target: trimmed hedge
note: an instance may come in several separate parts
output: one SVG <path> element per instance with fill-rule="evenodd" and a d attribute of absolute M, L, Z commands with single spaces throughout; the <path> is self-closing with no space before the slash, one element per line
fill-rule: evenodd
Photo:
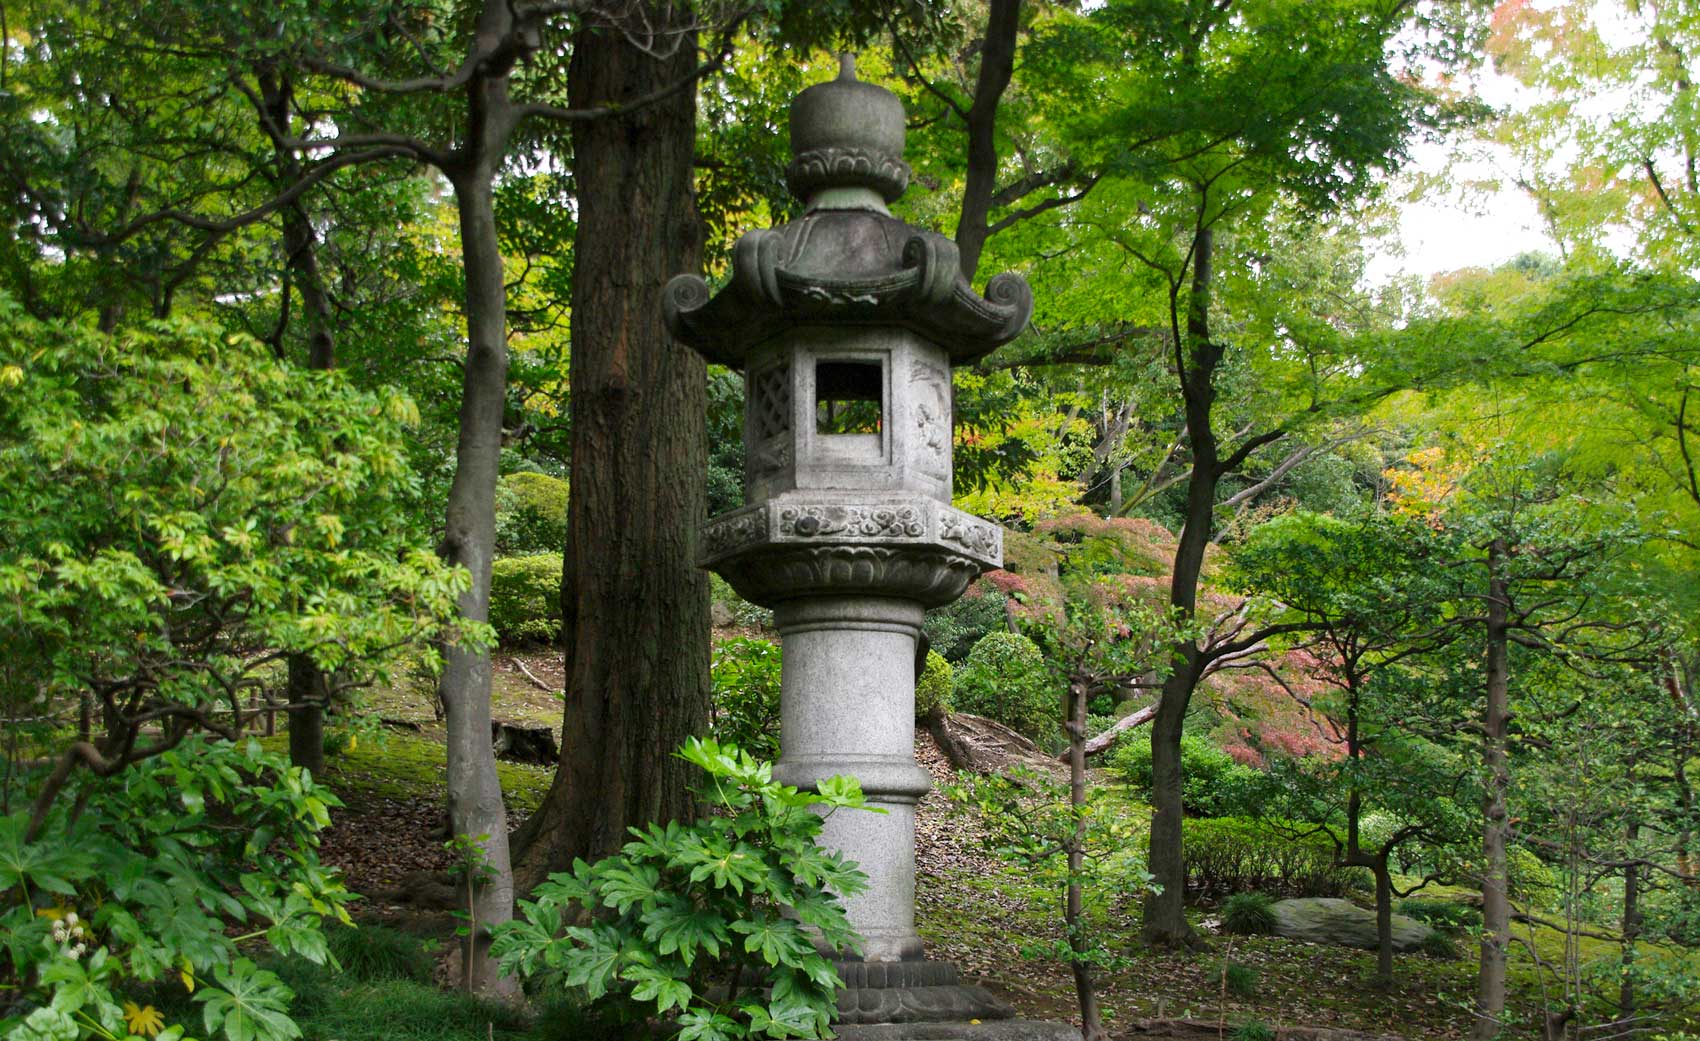
<path fill-rule="evenodd" d="M 565 543 L 567 524 L 569 486 L 566 481 L 539 472 L 518 472 L 503 476 L 498 483 L 496 505 L 496 548 L 499 556 L 525 555 L 560 551 Z"/>
<path fill-rule="evenodd" d="M 928 651 L 923 673 L 916 682 L 915 713 L 917 720 L 926 717 L 936 712 L 942 714 L 950 712 L 953 707 L 953 671 L 949 662 L 938 651 Z"/>
<path fill-rule="evenodd" d="M 1007 632 L 991 632 L 976 643 L 961 668 L 956 671 L 953 687 L 956 710 L 983 716 L 1006 725 L 1043 746 L 1053 741 L 1059 735 L 1062 718 L 1061 693 L 1053 684 L 1039 647 L 1026 636 Z"/>
<path fill-rule="evenodd" d="M 1324 835 L 1295 838 L 1269 822 L 1240 818 L 1191 818 L 1183 821 L 1183 850 L 1189 892 L 1219 896 L 1256 890 L 1271 894 L 1300 897 L 1337 896 L 1365 886 L 1368 874 L 1363 870 L 1336 865 L 1334 844 Z"/>
<path fill-rule="evenodd" d="M 503 645 L 552 643 L 559 638 L 562 622 L 560 599 L 563 559 L 561 553 L 542 553 L 533 555 L 501 558 L 493 561 L 489 621 Z"/>
<path fill-rule="evenodd" d="M 1200 817 L 1230 817 L 1257 813 L 1263 805 L 1267 776 L 1261 771 L 1239 763 L 1204 736 L 1187 734 L 1180 739 L 1183 776 L 1183 806 L 1188 813 Z M 1153 774 L 1149 733 L 1140 731 L 1127 734 L 1127 739 L 1118 741 L 1107 756 L 1107 765 L 1121 774 L 1126 782 L 1148 799 L 1151 793 Z"/>

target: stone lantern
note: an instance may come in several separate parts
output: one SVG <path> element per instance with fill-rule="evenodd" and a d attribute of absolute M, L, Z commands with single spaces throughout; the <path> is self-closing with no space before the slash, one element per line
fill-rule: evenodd
<path fill-rule="evenodd" d="M 746 390 L 746 506 L 710 520 L 701 533 L 701 563 L 723 575 L 744 598 L 772 609 L 783 646 L 780 780 L 806 790 L 830 775 L 852 774 L 884 814 L 838 813 L 826 820 L 822 841 L 858 863 L 870 878 L 869 889 L 846 902 L 850 921 L 865 943 L 859 956 L 839 951 L 841 1037 L 871 1039 L 963 1037 L 1079 1038 L 1062 1025 L 1009 1022 L 1010 1010 L 985 989 L 960 983 L 954 964 L 927 959 L 914 925 L 914 807 L 931 782 L 913 756 L 915 680 L 921 663 L 923 612 L 956 599 L 975 576 L 1002 563 L 1002 528 L 951 507 L 951 366 L 975 361 L 1020 333 L 1031 315 L 1032 295 L 1021 276 L 998 274 L 980 297 L 961 273 L 953 242 L 893 218 L 886 204 L 902 195 L 911 172 L 902 158 L 905 113 L 895 94 L 856 79 L 852 57 L 845 56 L 838 80 L 807 88 L 792 102 L 789 186 L 807 208 L 797 221 L 745 234 L 735 246 L 729 283 L 715 295 L 696 275 L 678 275 L 666 288 L 664 307 L 672 334 L 708 359 L 744 371 Z"/>

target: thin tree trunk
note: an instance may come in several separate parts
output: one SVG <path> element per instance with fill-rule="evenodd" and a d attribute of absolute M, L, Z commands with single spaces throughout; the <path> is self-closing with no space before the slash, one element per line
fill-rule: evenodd
<path fill-rule="evenodd" d="M 1084 919 L 1082 874 L 1084 863 L 1087 823 L 1083 811 L 1086 804 L 1086 739 L 1087 687 L 1082 682 L 1071 684 L 1067 730 L 1069 738 L 1070 801 L 1076 815 L 1072 839 L 1067 853 L 1068 877 L 1065 906 L 1065 923 L 1071 948 L 1075 955 L 1070 964 L 1081 1014 L 1083 1041 L 1108 1041 L 1090 965 L 1085 958 L 1088 947 L 1085 936 L 1088 926 Z"/>
<path fill-rule="evenodd" d="M 335 366 L 335 331 L 331 304 L 321 282 L 314 229 L 302 204 L 298 201 L 281 210 L 284 263 L 290 275 L 284 282 L 284 298 L 279 305 L 287 312 L 291 287 L 299 294 L 307 324 L 307 369 L 328 370 Z M 288 657 L 290 709 L 290 752 L 292 764 L 320 776 L 324 773 L 323 732 L 328 682 L 308 656 L 297 653 Z M 292 126 L 292 85 L 287 75 L 263 68 L 256 79 L 260 88 L 261 128 L 285 132 Z M 274 140 L 275 183 L 279 190 L 297 181 L 303 172 L 298 155 Z M 282 348 L 282 336 L 287 323 L 280 323 L 278 349 Z"/>
<path fill-rule="evenodd" d="M 455 476 L 448 495 L 444 548 L 446 559 L 471 571 L 472 586 L 460 601 L 460 616 L 471 621 L 487 622 L 495 527 L 494 508 L 506 387 L 505 289 L 494 214 L 491 161 L 473 163 L 454 180 L 466 277 L 468 341 Z M 511 982 L 501 980 L 489 955 L 489 927 L 512 918 L 513 898 L 506 816 L 490 738 L 492 672 L 489 652 L 455 645 L 448 648 L 439 689 L 445 712 L 447 736 L 447 782 L 451 831 L 477 844 L 482 863 L 463 878 L 463 903 L 476 921 L 462 948 L 466 984 L 475 993 L 512 990 Z M 505 103 L 505 87 L 486 83 L 482 89 L 500 92 Z"/>
<path fill-rule="evenodd" d="M 1392 929 L 1392 888 L 1387 854 L 1382 854 L 1371 866 L 1376 888 L 1377 954 L 1376 980 L 1381 986 L 1390 987 L 1394 979 Z"/>
<path fill-rule="evenodd" d="M 1625 829 L 1626 844 L 1623 880 L 1623 898 L 1621 928 L 1621 967 L 1618 1018 L 1620 1022 L 1633 1020 L 1637 1007 L 1636 985 L 1634 977 L 1637 946 L 1642 926 L 1642 916 L 1639 904 L 1641 885 L 1641 873 L 1635 861 L 1640 834 L 1640 822 L 1632 815 Z M 1628 764 L 1628 779 L 1632 788 L 1635 780 L 1636 761 L 1632 754 Z"/>
<path fill-rule="evenodd" d="M 322 706 L 324 701 L 325 677 L 306 655 L 292 654 L 287 657 L 287 693 L 290 710 L 287 715 L 290 764 L 307 770 L 317 778 L 322 778 L 325 771 L 323 720 Z"/>
<path fill-rule="evenodd" d="M 709 594 L 706 574 L 696 566 L 697 531 L 706 514 L 706 368 L 700 357 L 671 339 L 661 321 L 661 292 L 669 278 L 698 266 L 702 228 L 693 202 L 694 94 L 684 91 L 628 116 L 573 124 L 573 160 L 579 207 L 572 298 L 572 489 L 562 593 L 567 682 L 560 767 L 541 808 L 516 835 L 521 890 L 581 857 L 590 861 L 624 844 L 629 826 L 684 817 L 693 811 L 690 768 L 671 754 L 687 737 L 706 731 L 709 705 Z M 665 61 L 644 53 L 615 32 L 586 27 L 578 35 L 568 73 L 572 105 L 608 104 L 647 94 L 690 73 L 695 60 L 694 35 Z M 650 13 L 658 26 L 673 18 L 683 33 L 691 14 L 658 4 Z"/>
<path fill-rule="evenodd" d="M 1510 940 L 1508 845 L 1509 822 L 1507 802 L 1509 775 L 1506 743 L 1509 708 L 1509 617 L 1508 586 L 1505 575 L 1507 548 L 1504 539 L 1494 539 L 1488 549 L 1489 587 L 1486 632 L 1486 697 L 1483 732 L 1483 761 L 1485 780 L 1483 803 L 1483 871 L 1482 886 L 1484 931 L 1481 946 L 1476 1015 L 1471 1036 L 1479 1041 L 1488 1041 L 1499 1034 L 1506 997 L 1506 961 Z"/>

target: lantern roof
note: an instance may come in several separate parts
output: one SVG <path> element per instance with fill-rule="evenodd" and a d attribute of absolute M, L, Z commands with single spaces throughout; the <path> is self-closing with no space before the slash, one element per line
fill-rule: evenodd
<path fill-rule="evenodd" d="M 911 226 L 891 215 L 886 203 L 902 196 L 911 172 L 903 160 L 904 116 L 901 100 L 882 87 L 856 79 L 853 55 L 844 55 L 838 79 L 804 89 L 791 105 L 790 134 L 794 158 L 787 171 L 788 186 L 806 206 L 800 219 L 743 235 L 734 247 L 730 282 L 715 294 L 698 275 L 680 275 L 669 282 L 664 295 L 664 315 L 672 335 L 713 361 L 741 368 L 750 350 L 790 328 L 808 325 L 885 325 L 908 328 L 945 348 L 953 364 L 971 363 L 1020 334 L 1032 314 L 1032 293 L 1022 276 L 1008 272 L 991 278 L 982 297 L 961 272 L 956 244 L 936 232 Z"/>

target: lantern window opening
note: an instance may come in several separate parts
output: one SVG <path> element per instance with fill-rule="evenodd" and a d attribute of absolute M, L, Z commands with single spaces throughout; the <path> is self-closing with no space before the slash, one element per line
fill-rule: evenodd
<path fill-rule="evenodd" d="M 822 435 L 857 435 L 880 434 L 883 428 L 884 382 L 882 365 L 877 362 L 823 361 L 816 364 L 816 433 Z"/>

